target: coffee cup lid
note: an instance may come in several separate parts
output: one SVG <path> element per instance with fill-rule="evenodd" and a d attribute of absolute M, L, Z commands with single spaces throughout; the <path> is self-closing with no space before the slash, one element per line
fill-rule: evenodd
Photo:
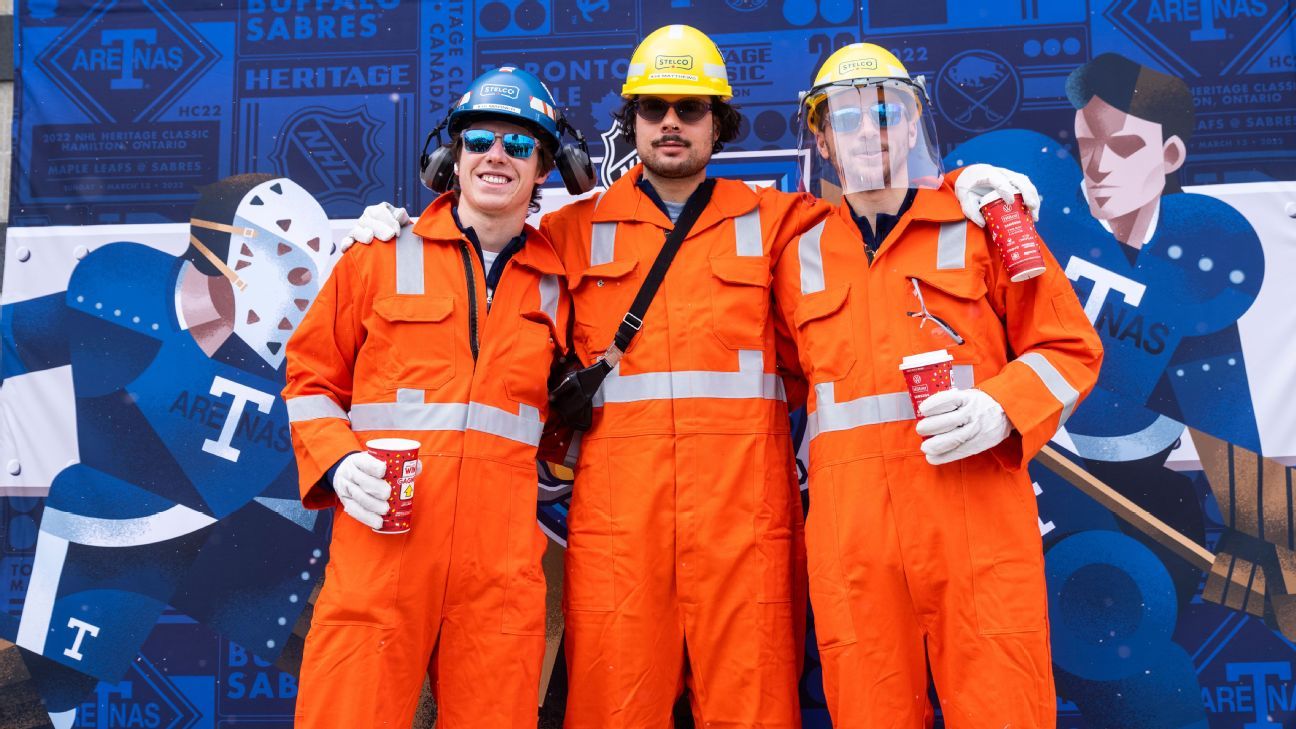
<path fill-rule="evenodd" d="M 945 349 L 941 349 L 914 355 L 906 356 L 903 360 L 900 366 L 900 370 L 905 370 L 939 364 L 946 362 L 952 361 L 953 357 Z"/>
<path fill-rule="evenodd" d="M 412 450 L 417 451 L 420 446 L 419 441 L 401 438 L 380 438 L 370 440 L 365 443 L 366 447 L 373 450 L 394 451 L 407 451 Z"/>
<path fill-rule="evenodd" d="M 981 197 L 978 202 L 978 209 L 984 207 L 993 202 L 1003 200 L 1003 196 L 997 191 L 992 191 Z"/>

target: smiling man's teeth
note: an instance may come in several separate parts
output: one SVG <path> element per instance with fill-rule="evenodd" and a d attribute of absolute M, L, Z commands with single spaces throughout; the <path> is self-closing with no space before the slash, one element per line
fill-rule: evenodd
<path fill-rule="evenodd" d="M 485 182 L 499 184 L 505 183 L 508 181 L 506 177 L 495 175 L 483 175 L 482 178 Z"/>

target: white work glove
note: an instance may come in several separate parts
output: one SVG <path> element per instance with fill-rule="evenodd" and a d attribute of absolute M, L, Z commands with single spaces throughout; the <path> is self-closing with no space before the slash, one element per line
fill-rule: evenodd
<path fill-rule="evenodd" d="M 384 241 L 394 238 L 399 232 L 402 226 L 410 222 L 410 218 L 405 209 L 396 207 L 386 202 L 366 207 L 356 223 L 339 245 L 340 250 L 344 252 L 355 243 L 369 244 L 374 238 Z"/>
<path fill-rule="evenodd" d="M 1041 198 L 1034 185 L 1027 176 L 1010 170 L 986 164 L 974 164 L 965 167 L 958 177 L 955 187 L 955 192 L 966 217 L 979 226 L 985 227 L 985 221 L 980 209 L 980 200 L 992 191 L 998 192 L 1007 200 L 1018 194 L 1022 195 L 1024 205 L 1029 211 L 1034 221 L 1038 221 Z"/>
<path fill-rule="evenodd" d="M 930 464 L 938 465 L 955 461 L 990 449 L 1008 437 L 1013 428 L 1002 407 L 989 395 L 977 389 L 943 391 L 926 398 L 918 409 L 923 418 L 916 425 L 917 434 L 926 437 L 921 448 Z"/>
<path fill-rule="evenodd" d="M 370 528 L 377 529 L 382 526 L 383 517 L 389 510 L 388 499 L 391 493 L 391 486 L 384 478 L 387 468 L 385 463 L 366 452 L 356 452 L 345 457 L 338 466 L 333 479 L 333 487 L 341 502 L 346 513 Z"/>

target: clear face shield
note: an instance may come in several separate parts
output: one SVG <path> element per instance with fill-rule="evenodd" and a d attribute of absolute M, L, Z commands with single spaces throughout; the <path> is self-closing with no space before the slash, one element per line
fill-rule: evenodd
<path fill-rule="evenodd" d="M 802 166 L 802 182 L 805 190 L 820 198 L 835 200 L 846 194 L 891 188 L 934 188 L 941 184 L 944 172 L 937 139 L 933 113 L 922 84 L 899 78 L 839 83 L 815 90 L 805 96 L 801 107 L 798 151 Z"/>

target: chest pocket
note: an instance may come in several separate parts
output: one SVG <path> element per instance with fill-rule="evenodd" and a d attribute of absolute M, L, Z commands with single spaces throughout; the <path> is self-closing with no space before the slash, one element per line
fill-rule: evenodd
<path fill-rule="evenodd" d="M 592 355 L 602 354 L 612 342 L 617 327 L 630 306 L 639 289 L 639 278 L 635 273 L 638 267 L 638 260 L 627 258 L 592 266 L 576 274 L 571 280 L 571 292 L 574 303 L 574 338 Z"/>
<path fill-rule="evenodd" d="M 765 256 L 723 256 L 709 259 L 713 276 L 712 303 L 715 333 L 722 343 L 733 349 L 763 349 L 770 302 L 770 259 Z"/>
<path fill-rule="evenodd" d="M 404 295 L 397 294 L 376 299 L 372 308 L 379 319 L 369 329 L 364 349 L 371 349 L 380 360 L 378 369 L 389 388 L 436 389 L 448 382 L 455 374 L 455 351 L 457 347 L 453 313 L 455 306 L 454 298 L 448 296 Z"/>
<path fill-rule="evenodd" d="M 922 352 L 938 349 L 949 349 L 957 356 L 953 349 L 961 344 L 958 340 L 983 331 L 992 323 L 996 327 L 1002 328 L 986 296 L 988 290 L 981 274 L 974 269 L 952 271 L 927 271 L 907 274 L 903 281 L 904 293 L 897 299 L 904 302 L 904 315 L 909 318 L 909 341 L 914 352 Z"/>
<path fill-rule="evenodd" d="M 799 345 L 803 348 L 802 359 L 813 384 L 839 381 L 847 375 L 856 362 L 856 328 L 849 305 L 850 295 L 849 284 L 803 295 L 793 314 Z"/>
<path fill-rule="evenodd" d="M 527 312 L 518 317 L 517 335 L 507 351 L 508 363 L 505 369 L 505 386 L 510 398 L 517 402 L 537 407 L 543 413 L 547 411 L 547 379 L 555 352 L 555 332 L 549 319 L 543 312 Z"/>

